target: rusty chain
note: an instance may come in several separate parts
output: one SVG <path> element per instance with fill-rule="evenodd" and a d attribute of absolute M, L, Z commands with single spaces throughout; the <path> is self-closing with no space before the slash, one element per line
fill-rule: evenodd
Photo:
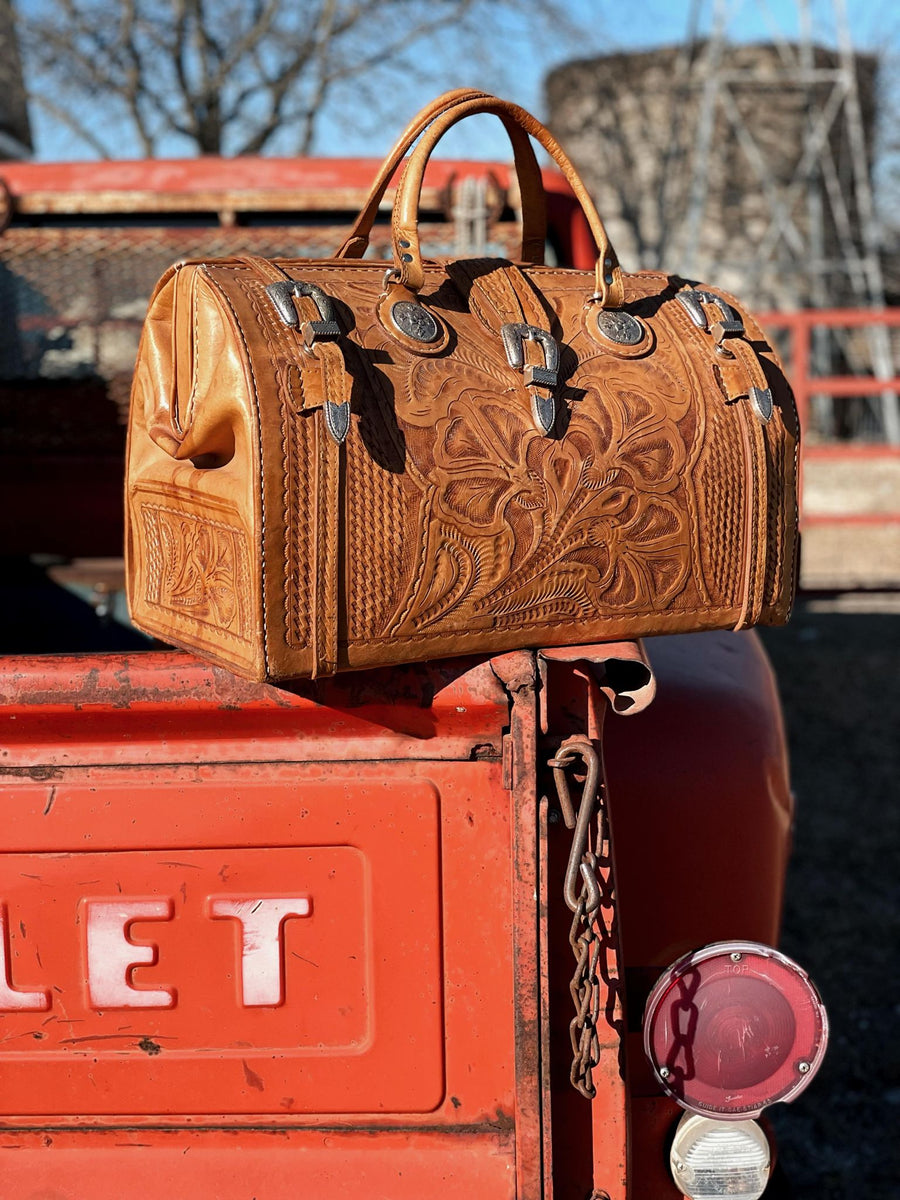
<path fill-rule="evenodd" d="M 564 822 L 574 832 L 565 879 L 565 900 L 573 915 L 568 939 L 577 965 L 569 985 L 576 1013 L 569 1026 L 573 1057 L 570 1079 L 574 1087 L 589 1100 L 597 1094 L 592 1072 L 600 1060 L 600 1025 L 603 990 L 600 985 L 600 976 L 606 965 L 605 955 L 601 966 L 601 954 L 610 940 L 601 936 L 598 927 L 604 887 L 608 896 L 612 879 L 602 871 L 602 866 L 609 863 L 609 856 L 604 854 L 607 839 L 599 754 L 589 739 L 574 737 L 566 740 L 555 757 L 549 761 Z M 566 772 L 580 758 L 585 771 L 577 813 L 573 805 Z M 596 854 L 590 848 L 591 824 L 597 815 Z"/>

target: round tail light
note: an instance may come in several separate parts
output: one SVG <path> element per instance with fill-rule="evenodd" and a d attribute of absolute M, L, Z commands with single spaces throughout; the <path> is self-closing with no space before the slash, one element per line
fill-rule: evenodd
<path fill-rule="evenodd" d="M 818 993 L 804 971 L 788 957 L 762 944 L 745 942 L 716 943 L 681 958 L 663 974 L 648 998 L 644 1024 L 644 1047 L 661 1087 L 689 1111 L 724 1119 L 742 1119 L 757 1116 L 770 1103 L 793 1100 L 809 1083 L 821 1065 L 828 1039 L 827 1015 Z"/>

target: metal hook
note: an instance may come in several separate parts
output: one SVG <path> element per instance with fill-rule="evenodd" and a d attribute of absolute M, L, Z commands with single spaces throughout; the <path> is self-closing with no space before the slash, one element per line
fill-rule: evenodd
<path fill-rule="evenodd" d="M 576 889 L 581 875 L 587 888 L 589 911 L 594 911 L 600 904 L 599 888 L 593 873 L 583 860 L 587 849 L 589 827 L 596 808 L 600 770 L 599 756 L 593 745 L 584 738 L 574 738 L 563 743 L 556 757 L 548 762 L 553 772 L 559 800 L 566 826 L 575 829 L 566 872 L 564 893 L 567 906 L 574 912 L 579 908 L 579 899 Z M 564 771 L 577 755 L 585 764 L 586 776 L 576 817 Z"/>

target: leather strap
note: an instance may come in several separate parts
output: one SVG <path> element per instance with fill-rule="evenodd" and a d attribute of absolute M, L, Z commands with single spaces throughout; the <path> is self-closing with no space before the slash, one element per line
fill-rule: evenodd
<path fill-rule="evenodd" d="M 340 345 L 336 342 L 316 342 L 312 350 L 303 347 L 302 375 L 305 398 L 318 385 L 320 403 L 306 401 L 304 408 L 322 407 L 322 419 L 314 421 L 316 468 L 314 474 L 311 603 L 310 622 L 311 678 L 335 674 L 338 666 L 339 580 L 341 532 L 341 438 L 328 422 L 329 405 L 338 406 L 349 415 L 350 379 Z M 241 258 L 269 283 L 280 282 L 291 277 L 271 261 L 252 256 Z M 319 314 L 311 297 L 301 296 L 295 302 L 310 313 L 309 320 L 315 320 Z M 298 330 L 298 341 L 303 342 Z"/>
<path fill-rule="evenodd" d="M 552 349 L 558 357 L 558 348 L 550 332 L 551 318 L 527 277 L 514 264 L 494 259 L 455 260 L 446 264 L 448 274 L 462 293 L 467 297 L 470 309 L 506 349 L 511 371 L 518 370 L 523 372 L 531 400 L 534 420 L 541 432 L 548 433 L 555 423 L 556 410 L 554 394 L 556 383 L 552 385 L 528 378 L 530 368 L 539 371 L 548 367 L 547 341 L 537 339 L 538 332 L 552 343 Z M 521 365 L 513 366 L 507 346 L 511 338 Z"/>
<path fill-rule="evenodd" d="M 503 324 L 510 322 L 522 322 L 539 327 L 548 327 L 549 319 L 543 306 L 521 270 L 514 265 L 501 260 L 484 258 L 452 261 L 446 264 L 447 273 L 468 298 L 471 311 L 478 317 L 488 330 L 498 335 Z"/>
<path fill-rule="evenodd" d="M 420 111 L 402 133 L 380 168 L 367 199 L 348 236 L 336 254 L 336 258 L 360 258 L 364 255 L 378 210 L 393 176 L 415 142 L 435 119 L 465 101 L 492 97 L 487 93 L 468 87 L 446 92 Z M 514 159 L 522 200 L 522 261 L 534 263 L 543 263 L 547 223 L 544 190 L 539 166 L 527 134 L 516 123 L 504 121 L 513 147 Z M 525 204 L 525 190 L 529 194 L 529 205 Z"/>
<path fill-rule="evenodd" d="M 743 447 L 743 459 L 746 471 L 743 581 L 741 610 L 735 628 L 739 629 L 758 623 L 763 604 L 768 533 L 764 522 L 768 511 L 766 449 L 761 426 L 771 418 L 771 394 L 761 360 L 750 342 L 742 319 L 724 298 L 709 290 L 691 288 L 679 294 L 683 307 L 696 327 L 705 329 L 711 346 L 715 369 L 728 402 L 736 406 Z M 742 400 L 750 400 L 756 419 L 750 420 L 747 406 Z"/>
<path fill-rule="evenodd" d="M 557 141 L 544 126 L 521 107 L 493 97 L 478 97 L 455 105 L 432 122 L 409 158 L 398 188 L 393 211 L 392 232 L 395 269 L 400 282 L 414 292 L 425 282 L 418 231 L 418 210 L 425 167 L 436 144 L 446 131 L 465 117 L 479 113 L 494 113 L 508 126 L 511 121 L 539 142 L 552 157 L 570 184 L 587 218 L 598 252 L 595 274 L 595 299 L 603 308 L 618 308 L 624 303 L 624 287 L 621 270 L 602 221 L 579 175 Z M 523 216 L 536 199 L 528 187 L 528 181 L 520 179 Z"/>
<path fill-rule="evenodd" d="M 315 426 L 317 468 L 315 474 L 313 564 L 310 649 L 312 653 L 311 678 L 335 674 L 338 667 L 339 579 L 341 520 L 340 494 L 341 490 L 341 445 L 327 432 L 323 423 L 316 421 Z"/>
<path fill-rule="evenodd" d="M 343 442 L 349 428 L 349 400 L 352 383 L 340 341 L 317 340 L 310 346 L 306 331 L 314 326 L 321 315 L 313 297 L 295 292 L 290 302 L 299 308 L 298 333 L 303 356 L 302 365 L 305 408 L 321 407 L 326 426 L 331 436 L 338 442 Z M 242 256 L 239 260 L 245 262 L 270 283 L 295 282 L 289 274 L 270 261 L 253 256 Z"/>
<path fill-rule="evenodd" d="M 715 365 L 717 374 L 727 399 L 731 403 L 746 398 L 750 400 L 756 417 L 765 425 L 772 417 L 772 396 L 762 362 L 748 338 L 743 320 L 725 298 L 707 289 L 690 287 L 678 293 L 677 298 L 695 326 L 705 331 L 715 345 Z"/>
<path fill-rule="evenodd" d="M 722 344 L 731 357 L 717 357 L 716 365 L 729 400 L 734 401 L 750 395 L 750 389 L 767 390 L 768 383 L 759 358 L 752 346 L 742 337 L 732 337 Z"/>

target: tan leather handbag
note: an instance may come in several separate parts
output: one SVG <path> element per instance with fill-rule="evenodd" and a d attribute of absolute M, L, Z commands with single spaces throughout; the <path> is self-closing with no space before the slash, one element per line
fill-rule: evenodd
<path fill-rule="evenodd" d="M 126 486 L 128 579 L 132 617 L 138 627 L 255 679 L 280 680 L 428 658 L 785 621 L 792 599 L 796 534 L 797 419 L 790 388 L 761 330 L 729 295 L 661 273 L 624 274 L 578 175 L 550 133 L 522 108 L 464 88 L 441 97 L 412 122 L 388 157 L 357 223 L 334 260 L 264 260 L 246 258 L 179 264 L 162 278 L 150 303 L 134 380 Z M 426 163 L 441 134 L 460 119 L 480 111 L 499 115 L 512 139 L 524 211 L 521 260 L 426 261 L 421 257 L 416 210 Z M 540 172 L 527 134 L 540 141 L 565 175 L 584 209 L 599 251 L 595 273 L 543 265 L 545 218 Z M 393 263 L 361 261 L 380 200 L 398 164 L 418 136 L 397 191 L 392 227 Z"/>

